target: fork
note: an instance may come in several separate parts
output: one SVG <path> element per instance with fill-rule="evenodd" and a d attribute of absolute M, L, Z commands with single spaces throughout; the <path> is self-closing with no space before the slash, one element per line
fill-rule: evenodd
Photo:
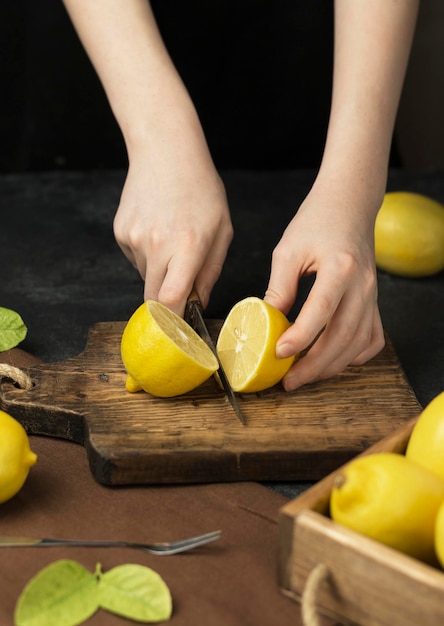
<path fill-rule="evenodd" d="M 215 541 L 221 537 L 222 531 L 218 530 L 212 532 L 171 542 L 147 543 L 139 543 L 124 541 L 61 539 L 6 536 L 0 536 L 0 547 L 53 547 L 57 546 L 84 547 L 124 547 L 138 549 L 156 555 L 171 555 L 181 553 Z"/>

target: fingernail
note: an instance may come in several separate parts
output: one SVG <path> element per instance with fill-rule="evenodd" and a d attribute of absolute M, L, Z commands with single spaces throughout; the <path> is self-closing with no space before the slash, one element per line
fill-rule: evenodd
<path fill-rule="evenodd" d="M 276 354 L 277 358 L 286 358 L 291 356 L 295 354 L 295 352 L 292 345 L 288 343 L 281 343 L 283 344 L 278 344 L 276 348 Z"/>
<path fill-rule="evenodd" d="M 297 377 L 285 377 L 282 381 L 283 386 L 285 391 L 290 392 L 288 391 L 293 391 L 298 385 L 297 381 Z"/>
<path fill-rule="evenodd" d="M 286 379 L 283 379 L 282 383 L 284 390 L 288 392 L 293 390 L 292 384 L 291 386 L 291 381 L 287 381 Z"/>

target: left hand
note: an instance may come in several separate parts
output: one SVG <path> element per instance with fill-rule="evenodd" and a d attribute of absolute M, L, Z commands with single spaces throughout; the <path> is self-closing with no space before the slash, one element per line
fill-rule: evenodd
<path fill-rule="evenodd" d="M 282 335 L 277 344 L 277 355 L 283 358 L 298 353 L 309 346 L 319 336 L 303 358 L 295 363 L 284 378 L 283 385 L 288 392 L 307 383 L 330 377 L 341 372 L 349 365 L 361 365 L 379 352 L 384 345 L 384 335 L 377 303 L 377 284 L 374 254 L 374 220 L 368 216 L 375 215 L 377 210 L 352 205 L 352 200 L 346 194 L 335 196 L 328 190 L 314 187 L 285 231 L 273 254 L 271 274 L 265 300 L 287 314 L 296 299 L 298 283 L 301 276 L 316 273 L 316 279 L 309 295 L 293 325 Z"/>

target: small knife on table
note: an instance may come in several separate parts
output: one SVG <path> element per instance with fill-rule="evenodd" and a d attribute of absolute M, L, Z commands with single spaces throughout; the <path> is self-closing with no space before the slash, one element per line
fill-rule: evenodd
<path fill-rule="evenodd" d="M 199 296 L 194 287 L 190 295 L 189 295 L 185 311 L 185 319 L 188 323 L 200 336 L 207 344 L 213 352 L 218 362 L 219 369 L 217 373 L 226 394 L 240 422 L 245 425 L 245 419 L 233 390 L 229 382 L 218 355 L 213 341 L 204 320 L 202 307 Z"/>

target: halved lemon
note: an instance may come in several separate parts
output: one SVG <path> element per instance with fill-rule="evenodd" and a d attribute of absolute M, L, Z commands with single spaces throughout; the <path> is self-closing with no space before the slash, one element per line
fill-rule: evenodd
<path fill-rule="evenodd" d="M 260 298 L 254 297 L 248 297 L 235 305 L 229 313 L 221 329 L 216 346 L 219 358 L 232 388 L 237 392 L 257 392 L 273 386 L 281 380 L 294 362 L 294 356 L 279 360 L 276 356 L 276 345 L 279 338 L 291 325 L 289 321 L 283 313 Z"/>
<path fill-rule="evenodd" d="M 157 301 L 148 300 L 133 313 L 124 330 L 121 342 L 121 354 L 123 363 L 127 372 L 126 387 L 128 391 L 134 392 L 142 390 L 159 397 L 171 397 L 186 393 L 199 386 L 214 374 L 218 368 L 218 362 L 212 351 L 194 330 L 180 317 Z"/>

